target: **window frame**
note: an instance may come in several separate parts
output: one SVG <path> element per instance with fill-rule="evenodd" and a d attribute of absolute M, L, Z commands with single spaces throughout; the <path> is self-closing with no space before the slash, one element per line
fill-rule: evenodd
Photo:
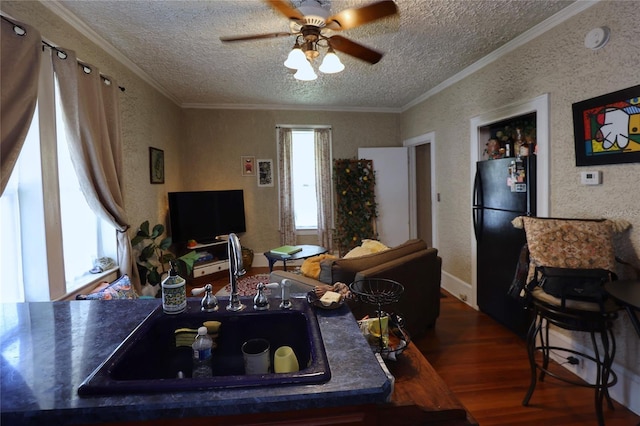
<path fill-rule="evenodd" d="M 332 130 L 332 125 L 303 125 L 281 124 L 276 124 L 276 146 L 278 142 L 278 128 L 290 129 L 292 132 L 297 131 L 314 131 L 318 129 L 327 129 Z M 318 231 L 318 227 L 312 229 L 308 228 L 301 229 L 297 228 L 295 231 L 297 235 L 304 236 L 309 236 L 316 235 Z M 280 223 L 282 212 L 279 204 L 278 211 L 278 223 Z M 332 190 L 331 199 L 331 209 L 333 212 L 334 200 L 333 192 Z M 279 150 L 277 149 L 278 154 L 277 159 L 278 168 L 282 161 L 279 154 Z M 333 151 L 333 144 L 329 144 L 329 148 L 332 153 Z M 331 177 L 331 183 L 333 180 L 333 169 L 330 173 Z M 278 196 L 280 197 L 280 181 L 278 187 Z M 333 227 L 334 216 L 331 219 L 331 227 Z M 314 133 L 314 150 L 315 148 L 315 131 Z M 318 188 L 316 186 L 316 197 Z M 333 153 L 330 157 L 333 158 Z"/>
<path fill-rule="evenodd" d="M 73 288 L 68 291 L 64 267 L 63 234 L 60 204 L 60 194 L 58 174 L 58 157 L 55 88 L 55 78 L 49 50 L 43 49 L 40 69 L 38 98 L 30 132 L 37 131 L 36 140 L 32 142 L 39 148 L 32 147 L 34 157 L 29 159 L 30 164 L 40 164 L 36 173 L 40 172 L 39 181 L 32 184 L 30 202 L 39 210 L 35 212 L 32 206 L 20 208 L 20 241 L 22 282 L 14 284 L 23 288 L 17 292 L 22 294 L 24 301 L 47 301 L 68 299 L 104 280 L 117 277 L 118 267 L 96 274 L 87 274 L 74 280 Z M 117 232 L 113 228 L 113 241 L 108 245 L 116 251 L 112 256 L 117 259 Z M 24 196 L 19 185 L 17 190 L 19 198 Z M 19 173 L 19 164 L 13 171 Z M 100 238 L 104 238 L 106 233 L 102 232 Z M 17 203 L 22 204 L 23 200 L 18 199 Z"/>

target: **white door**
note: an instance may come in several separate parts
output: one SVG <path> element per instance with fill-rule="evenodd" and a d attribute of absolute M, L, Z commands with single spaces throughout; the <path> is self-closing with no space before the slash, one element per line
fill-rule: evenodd
<path fill-rule="evenodd" d="M 375 193 L 378 208 L 377 229 L 380 241 L 387 246 L 392 247 L 402 244 L 410 238 L 409 189 L 409 178 L 408 147 L 383 147 L 381 148 L 358 148 L 358 158 L 372 160 L 375 173 L 376 184 Z"/>

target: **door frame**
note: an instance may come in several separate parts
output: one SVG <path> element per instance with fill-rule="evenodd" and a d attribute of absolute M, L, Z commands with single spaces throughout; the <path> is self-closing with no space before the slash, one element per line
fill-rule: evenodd
<path fill-rule="evenodd" d="M 534 112 L 536 113 L 537 158 L 536 203 L 536 214 L 540 217 L 548 217 L 550 208 L 549 198 L 550 178 L 549 174 L 550 156 L 550 137 L 549 94 L 546 93 L 532 99 L 513 103 L 475 117 L 470 120 L 470 178 L 469 215 L 470 219 L 473 206 L 473 190 L 475 175 L 476 162 L 482 158 L 483 145 L 480 140 L 480 128 L 494 123 Z M 473 223 L 471 223 L 470 231 L 471 239 L 471 300 L 467 300 L 468 304 L 478 310 L 477 302 L 477 245 L 473 228 Z"/>
<path fill-rule="evenodd" d="M 437 207 L 436 174 L 435 147 L 436 141 L 435 132 L 429 132 L 403 141 L 403 146 L 408 148 L 409 162 L 409 209 L 410 219 L 409 221 L 411 238 L 417 238 L 417 218 L 416 169 L 415 165 L 416 159 L 416 147 L 420 145 L 429 145 L 430 155 L 431 195 L 432 242 L 432 247 L 438 247 L 439 238 L 438 234 Z"/>

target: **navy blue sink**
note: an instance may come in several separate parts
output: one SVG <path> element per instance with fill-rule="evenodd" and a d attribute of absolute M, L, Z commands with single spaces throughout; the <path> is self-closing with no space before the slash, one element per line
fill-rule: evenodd
<path fill-rule="evenodd" d="M 199 300 L 189 300 L 186 312 L 175 315 L 164 314 L 160 305 L 118 346 L 114 352 L 83 381 L 78 390 L 79 396 L 219 389 L 297 384 L 316 384 L 328 381 L 331 375 L 315 312 L 304 299 L 292 299 L 293 310 L 279 310 L 274 299 L 270 311 L 253 311 L 251 298 L 240 298 L 247 308 L 240 312 L 227 312 L 226 303 L 222 302 L 218 311 L 211 313 L 200 312 Z M 297 356 L 300 367 L 299 372 L 255 375 L 245 375 L 241 347 L 243 343 L 251 338 L 264 338 L 270 342 L 271 362 L 273 366 L 273 354 L 279 346 L 291 346 Z M 192 364 L 192 349 L 186 346 L 176 347 L 174 333 L 176 329 L 183 328 L 197 329 L 206 321 L 221 321 L 212 360 L 212 377 L 200 378 L 191 378 Z"/>

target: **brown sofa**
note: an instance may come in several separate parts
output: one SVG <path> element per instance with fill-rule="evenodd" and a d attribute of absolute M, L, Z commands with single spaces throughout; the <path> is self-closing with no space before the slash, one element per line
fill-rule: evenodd
<path fill-rule="evenodd" d="M 326 259 L 320 262 L 320 275 L 318 280 L 295 273 L 276 270 L 271 273 L 270 282 L 279 282 L 286 277 L 292 281 L 291 293 L 306 293 L 320 283 L 329 284 L 340 282 L 347 284 L 368 278 L 384 278 L 396 281 L 404 286 L 404 292 L 397 303 L 383 308 L 384 310 L 400 314 L 405 320 L 406 328 L 411 336 L 418 336 L 424 333 L 426 329 L 434 326 L 440 310 L 441 259 L 436 248 L 428 248 L 423 240 L 413 239 L 391 249 L 354 258 Z M 376 307 L 359 302 L 350 301 L 349 305 L 356 319 L 368 314 L 373 315 Z"/>

